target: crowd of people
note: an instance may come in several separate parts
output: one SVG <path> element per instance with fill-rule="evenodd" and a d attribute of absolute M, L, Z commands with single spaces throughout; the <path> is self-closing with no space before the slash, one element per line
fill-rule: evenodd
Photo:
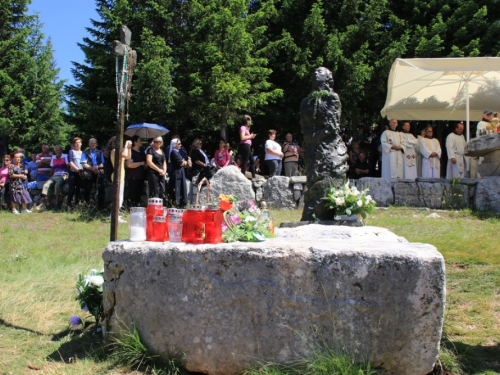
<path fill-rule="evenodd" d="M 276 130 L 270 129 L 264 147 L 264 163 L 260 163 L 260 158 L 253 155 L 254 150 L 252 142 L 257 135 L 251 131 L 252 119 L 247 114 L 242 118 L 239 130 L 240 142 L 236 153 L 231 148 L 230 143 L 221 138 L 211 159 L 203 147 L 203 141 L 196 137 L 188 150 L 182 145 L 180 135 L 174 134 L 166 148 L 161 136 L 147 140 L 147 147 L 143 150 L 143 142 L 138 135 L 125 142 L 121 154 L 125 173 L 121 173 L 120 208 L 126 198 L 129 206 L 144 206 L 143 195 L 145 187 L 147 196 L 165 198 L 174 207 L 184 207 L 188 204 L 187 179 L 195 186 L 210 178 L 220 169 L 232 165 L 237 167 L 249 178 L 255 178 L 258 172 L 268 177 L 284 175 L 290 177 L 299 174 L 299 165 L 303 164 L 303 148 L 293 141 L 292 133 L 286 134 L 284 144 L 278 144 Z M 31 160 L 26 159 L 24 149 L 20 148 L 13 153 L 3 156 L 3 165 L 0 169 L 0 197 L 4 209 L 9 209 L 15 214 L 62 208 L 63 184 L 68 184 L 65 206 L 68 211 L 81 204 L 95 203 L 99 210 L 104 209 L 107 189 L 113 182 L 115 137 L 111 138 L 103 149 L 99 149 L 97 139 L 91 138 L 88 142 L 88 147 L 83 151 L 81 138 L 75 137 L 72 141 L 68 154 L 64 154 L 62 145 L 54 145 L 52 153 L 47 144 L 42 145 L 41 152 L 31 154 Z M 345 140 L 349 147 L 349 177 L 354 179 L 370 176 L 391 179 L 440 178 L 442 150 L 440 142 L 433 136 L 433 128 L 427 125 L 416 138 L 411 132 L 411 123 L 405 120 L 399 127 L 397 119 L 391 119 L 385 131 L 379 137 L 373 128 L 360 140 Z M 464 122 L 457 122 L 446 139 L 447 164 L 446 179 L 466 177 L 468 160 L 465 156 Z M 477 136 L 497 131 L 498 119 L 491 111 L 486 110 L 473 135 Z M 41 201 L 35 205 L 29 190 L 41 191 Z"/>
<path fill-rule="evenodd" d="M 403 121 L 400 125 L 396 119 L 391 119 L 383 133 L 379 137 L 373 132 L 361 141 L 351 140 L 349 147 L 349 177 L 354 179 L 364 177 L 380 177 L 388 179 L 402 179 L 413 180 L 417 178 L 440 178 L 444 176 L 448 179 L 468 177 L 469 164 L 472 162 L 465 154 L 466 141 L 464 135 L 465 126 L 463 121 L 454 122 L 450 133 L 443 138 L 443 142 L 434 137 L 434 129 L 430 124 L 420 128 L 416 137 L 411 133 L 412 125 L 410 121 Z M 483 110 L 483 119 L 472 127 L 471 138 L 498 132 L 498 119 L 496 114 L 489 110 Z"/>

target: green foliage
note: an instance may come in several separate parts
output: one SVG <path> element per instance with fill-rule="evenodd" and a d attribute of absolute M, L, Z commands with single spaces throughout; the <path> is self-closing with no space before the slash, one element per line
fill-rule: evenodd
<path fill-rule="evenodd" d="M 257 368 L 246 371 L 244 375 L 334 375 L 374 375 L 378 373 L 370 367 L 370 363 L 360 363 L 354 360 L 354 357 L 342 351 L 327 348 L 322 351 L 315 351 L 310 358 L 304 359 L 293 365 L 285 366 L 276 365 L 271 363 L 261 365 Z"/>
<path fill-rule="evenodd" d="M 133 370 L 139 370 L 147 374 L 170 375 L 179 375 L 181 362 L 178 358 L 174 356 L 164 363 L 158 354 L 151 351 L 142 341 L 138 331 L 134 324 L 132 331 L 122 330 L 115 336 L 112 339 L 111 347 L 113 356 L 117 363 L 120 363 Z"/>
<path fill-rule="evenodd" d="M 78 294 L 75 299 L 79 302 L 81 308 L 88 311 L 95 319 L 97 326 L 104 317 L 103 300 L 103 288 L 102 286 L 104 282 L 103 275 L 103 270 L 100 271 L 92 269 L 88 275 L 79 274 L 76 285 L 76 289 Z"/>
<path fill-rule="evenodd" d="M 2 94 L 0 101 L 0 134 L 6 134 L 10 136 L 11 144 L 21 146 L 29 150 L 38 151 L 42 143 L 59 144 L 67 140 L 70 129 L 63 121 L 63 112 L 61 108 L 63 100 L 62 82 L 58 80 L 58 70 L 53 59 L 51 42 L 44 43 L 44 39 L 37 15 L 29 16 L 25 15 L 27 1 L 8 2 L 4 0 L 0 9 L 2 16 L 0 22 L 0 90 Z"/>
<path fill-rule="evenodd" d="M 324 206 L 333 211 L 335 216 L 342 215 L 361 215 L 365 220 L 368 214 L 374 213 L 376 202 L 367 194 L 368 188 L 359 192 L 355 185 L 351 187 L 349 181 L 348 181 L 339 188 L 332 186 L 327 189 L 327 195 L 321 199 L 326 202 Z"/>

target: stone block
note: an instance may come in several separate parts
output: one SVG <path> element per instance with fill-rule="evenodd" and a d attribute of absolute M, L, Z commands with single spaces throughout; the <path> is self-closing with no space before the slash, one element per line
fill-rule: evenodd
<path fill-rule="evenodd" d="M 294 185 L 293 183 L 293 188 L 294 192 L 296 190 L 300 190 L 300 191 L 304 190 L 304 185 L 300 183 L 295 183 Z"/>
<path fill-rule="evenodd" d="M 448 195 L 451 190 L 450 181 L 443 179 L 417 179 L 417 183 L 420 199 L 421 205 L 430 208 L 442 208 L 445 195 L 445 190 Z"/>
<path fill-rule="evenodd" d="M 302 191 L 300 190 L 294 190 L 293 195 L 295 201 L 298 201 L 300 199 L 302 195 Z"/>
<path fill-rule="evenodd" d="M 249 199 L 255 201 L 255 193 L 252 187 L 252 182 L 245 177 L 237 167 L 233 166 L 228 166 L 217 171 L 217 173 L 212 177 L 211 181 L 209 198 L 211 203 L 218 203 L 217 197 L 221 194 L 225 194 L 227 195 L 232 194 L 237 196 L 241 199 Z M 203 189 L 200 196 L 200 204 L 206 204 L 206 197 Z"/>
<path fill-rule="evenodd" d="M 275 176 L 268 179 L 266 183 L 263 186 L 263 199 L 267 204 L 269 209 L 286 209 L 284 210 L 296 209 L 296 203 L 294 197 L 293 192 L 290 187 L 289 177 L 281 176 Z"/>
<path fill-rule="evenodd" d="M 497 214 L 500 213 L 500 176 L 492 176 L 490 177 L 482 178 L 477 184 L 474 199 L 474 206 L 477 210 L 495 213 Z"/>
<path fill-rule="evenodd" d="M 419 190 L 416 181 L 402 180 L 397 180 L 393 182 L 394 200 L 394 204 L 397 206 L 412 206 L 419 207 L 423 205 L 423 204 L 420 200 Z"/>
<path fill-rule="evenodd" d="M 291 176 L 290 179 L 290 183 L 293 184 L 299 183 L 304 184 L 308 183 L 307 182 L 307 177 L 305 176 Z"/>
<path fill-rule="evenodd" d="M 381 178 L 376 178 L 366 177 L 360 179 L 356 181 L 356 186 L 358 190 L 363 190 L 367 188 L 369 189 L 369 193 L 376 202 L 378 207 L 387 207 L 394 203 L 394 196 L 390 180 L 385 179 Z"/>
<path fill-rule="evenodd" d="M 255 198 L 256 202 L 259 202 L 263 200 L 263 189 L 260 187 L 255 190 Z"/>
<path fill-rule="evenodd" d="M 493 151 L 500 150 L 500 133 L 495 133 L 497 134 L 487 135 L 483 136 L 472 139 L 467 143 L 465 151 L 465 156 L 472 156 L 476 157 L 483 156 Z"/>
<path fill-rule="evenodd" d="M 370 360 L 373 365 L 385 369 L 388 375 L 424 375 L 432 370 L 438 351 L 443 319 L 445 292 L 444 259 L 432 245 L 407 242 L 384 229 L 370 227 L 354 228 L 311 225 L 307 227 L 276 230 L 277 238 L 261 243 L 243 243 L 204 245 L 119 241 L 110 243 L 102 254 L 105 266 L 104 306 L 107 317 L 105 329 L 118 332 L 120 326 L 136 326 L 145 345 L 160 354 L 169 350 L 187 353 L 186 367 L 188 371 L 222 375 L 235 374 L 263 360 L 283 364 L 311 355 L 313 349 L 324 343 L 336 347 L 344 347 L 358 359 Z"/>

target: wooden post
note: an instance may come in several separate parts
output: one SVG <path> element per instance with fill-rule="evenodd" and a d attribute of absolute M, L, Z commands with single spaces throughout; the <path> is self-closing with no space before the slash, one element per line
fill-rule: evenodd
<path fill-rule="evenodd" d="M 125 113 L 125 101 L 129 99 L 133 69 L 136 63 L 136 53 L 129 46 L 131 39 L 131 33 L 127 26 L 121 26 L 120 31 L 120 41 L 114 41 L 113 44 L 114 53 L 117 57 L 122 56 L 121 63 L 117 65 L 117 90 L 118 98 L 117 117 L 115 135 L 115 150 L 113 179 L 114 199 L 112 203 L 111 216 L 110 241 L 116 241 L 118 236 L 118 224 L 120 204 L 121 177 L 124 172 L 122 169 L 122 150 L 124 146 L 123 142 Z"/>

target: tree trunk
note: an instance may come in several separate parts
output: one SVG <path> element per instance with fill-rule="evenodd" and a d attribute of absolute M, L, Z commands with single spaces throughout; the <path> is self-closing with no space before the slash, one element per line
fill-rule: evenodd
<path fill-rule="evenodd" d="M 225 140 L 227 141 L 227 114 L 226 112 L 222 112 L 220 118 L 220 137 Z"/>

